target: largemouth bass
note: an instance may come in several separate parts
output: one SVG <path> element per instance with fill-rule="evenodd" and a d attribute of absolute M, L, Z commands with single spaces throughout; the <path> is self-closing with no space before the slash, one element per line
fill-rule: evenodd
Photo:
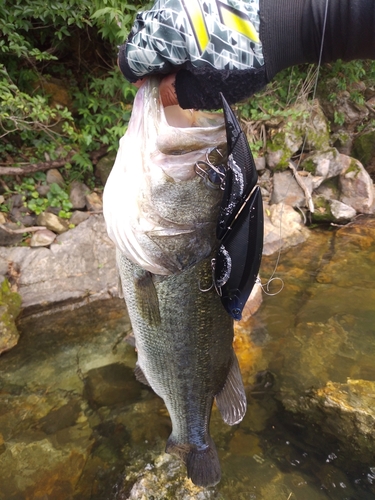
<path fill-rule="evenodd" d="M 186 463 L 188 475 L 197 486 L 212 486 L 220 481 L 220 465 L 216 449 L 209 433 L 209 423 L 214 398 L 225 422 L 232 426 L 242 420 L 246 410 L 246 398 L 236 357 L 233 350 L 233 320 L 222 306 L 220 298 L 212 285 L 213 280 L 211 260 L 217 251 L 216 228 L 222 194 L 214 175 L 209 183 L 206 176 L 197 175 L 197 165 L 219 164 L 225 154 L 226 138 L 223 117 L 219 114 L 185 111 L 177 107 L 163 109 L 159 96 L 157 79 L 153 78 L 146 82 L 137 93 L 127 134 L 122 140 L 117 158 L 104 192 L 104 212 L 108 233 L 117 246 L 117 259 L 123 291 L 134 333 L 138 355 L 136 375 L 139 380 L 149 385 L 164 400 L 172 422 L 172 432 L 167 442 L 166 451 L 177 455 Z"/>

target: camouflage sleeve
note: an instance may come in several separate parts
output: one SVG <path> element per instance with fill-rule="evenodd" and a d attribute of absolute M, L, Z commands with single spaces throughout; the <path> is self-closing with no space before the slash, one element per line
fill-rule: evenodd
<path fill-rule="evenodd" d="M 126 78 L 133 82 L 152 73 L 165 74 L 176 72 L 176 92 L 180 105 L 185 108 L 210 109 L 221 107 L 219 92 L 223 93 L 230 104 L 249 96 L 263 87 L 282 69 L 306 62 L 316 63 L 322 56 L 322 62 L 329 62 L 340 58 L 345 60 L 369 58 L 375 59 L 375 0 L 158 0 L 150 11 L 139 13 L 126 43 L 120 47 L 119 65 Z"/>
<path fill-rule="evenodd" d="M 224 93 L 229 103 L 233 103 L 249 95 L 249 74 L 253 74 L 257 89 L 265 85 L 266 81 L 262 44 L 259 37 L 259 0 L 158 0 L 152 9 L 138 14 L 132 30 L 126 43 L 120 47 L 119 64 L 122 71 L 128 80 L 134 82 L 144 76 L 155 73 L 166 74 L 179 70 L 176 81 L 176 91 L 181 107 L 207 108 L 212 109 L 221 107 L 220 91 Z"/>
<path fill-rule="evenodd" d="M 188 65 L 197 68 L 210 66 L 218 70 L 260 68 L 264 63 L 261 43 L 259 37 L 259 0 L 158 0 L 152 9 L 138 14 L 133 28 L 125 45 L 120 48 L 121 60 L 125 76 L 130 80 L 135 81 L 144 76 L 156 73 L 168 73 L 175 69 Z"/>

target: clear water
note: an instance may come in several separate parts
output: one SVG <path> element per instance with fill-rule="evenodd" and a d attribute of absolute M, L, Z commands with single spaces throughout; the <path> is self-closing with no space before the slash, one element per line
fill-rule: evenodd
<path fill-rule="evenodd" d="M 279 295 L 267 297 L 255 317 L 237 327 L 236 347 L 249 400 L 248 410 L 243 423 L 233 427 L 225 425 L 214 407 L 211 423 L 212 434 L 219 452 L 223 476 L 218 486 L 205 492 L 197 489 L 192 493 L 185 493 L 184 467 L 162 454 L 170 430 L 170 422 L 162 401 L 147 388 L 135 381 L 132 371 L 136 360 L 134 348 L 123 340 L 130 328 L 122 301 L 115 299 L 41 317 L 20 318 L 21 339 L 17 347 L 0 357 L 0 500 L 42 499 L 65 500 L 200 498 L 268 500 L 375 499 L 375 459 L 372 450 L 350 448 L 354 436 L 336 438 L 331 428 L 340 422 L 320 412 L 318 420 L 308 411 L 301 411 L 302 403 L 313 388 L 322 388 L 329 382 L 345 384 L 348 378 L 375 382 L 375 224 L 370 220 L 366 224 L 335 232 L 314 232 L 308 242 L 282 254 L 277 274 L 286 284 Z M 134 493 L 133 483 L 151 473 L 148 493 Z M 262 269 L 263 280 L 272 273 L 275 257 L 263 260 Z M 164 485 L 153 489 L 152 478 L 165 474 Z"/>

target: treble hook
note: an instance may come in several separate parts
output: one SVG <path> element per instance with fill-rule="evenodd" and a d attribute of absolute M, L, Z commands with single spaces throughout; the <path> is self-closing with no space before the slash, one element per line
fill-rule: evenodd
<path fill-rule="evenodd" d="M 212 283 L 210 287 L 206 289 L 202 289 L 200 286 L 200 279 L 198 282 L 198 287 L 200 291 L 204 293 L 208 292 L 214 288 L 217 294 L 221 297 L 222 295 L 221 287 L 216 284 L 215 277 L 215 269 L 216 259 L 214 258 L 212 259 L 211 259 L 212 279 Z"/>
<path fill-rule="evenodd" d="M 212 163 L 209 158 L 209 154 L 210 153 L 206 152 L 206 160 L 198 160 L 195 164 L 195 173 L 203 179 L 208 187 L 216 188 L 219 184 L 220 189 L 224 190 L 225 181 L 226 173 L 226 169 L 224 165 L 217 166 Z M 222 157 L 223 157 L 222 153 L 216 148 L 210 151 L 215 151 Z M 217 183 L 217 177 L 220 180 Z"/>

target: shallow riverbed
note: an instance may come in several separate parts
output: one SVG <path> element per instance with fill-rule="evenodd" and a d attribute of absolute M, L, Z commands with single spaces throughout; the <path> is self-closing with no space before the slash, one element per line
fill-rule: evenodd
<path fill-rule="evenodd" d="M 375 499 L 375 455 L 370 436 L 345 434 L 347 428 L 342 423 L 344 403 L 326 414 L 324 407 L 328 390 L 332 400 L 332 382 L 338 394 L 345 394 L 347 379 L 369 383 L 367 397 L 375 399 L 375 328 L 375 220 L 370 220 L 336 231 L 315 231 L 305 244 L 283 253 L 276 274 L 285 284 L 279 295 L 267 296 L 255 317 L 237 326 L 236 347 L 249 400 L 248 410 L 243 423 L 233 427 L 224 425 L 215 407 L 212 416 L 212 435 L 219 451 L 223 476 L 219 485 L 206 491 L 192 486 L 185 476 L 184 467 L 163 452 L 170 429 L 170 421 L 162 401 L 133 377 L 136 355 L 134 348 L 123 338 L 131 331 L 122 300 L 95 302 L 77 310 L 57 312 L 40 318 L 22 317 L 19 322 L 21 340 L 13 350 L 0 357 L 0 500 L 30 499 L 73 500 L 198 498 L 269 500 Z M 272 273 L 276 256 L 264 259 L 261 270 L 263 281 Z M 319 398 L 314 390 L 323 390 Z"/>

